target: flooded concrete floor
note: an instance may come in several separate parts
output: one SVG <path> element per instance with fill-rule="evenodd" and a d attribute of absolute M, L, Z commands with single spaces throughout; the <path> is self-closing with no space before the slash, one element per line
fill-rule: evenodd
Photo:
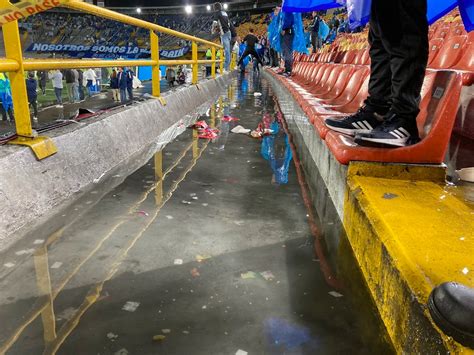
<path fill-rule="evenodd" d="M 47 227 L 34 233 L 0 256 L 0 353 L 15 354 L 238 354 L 239 350 L 254 354 L 350 354 L 391 353 L 376 324 L 368 322 L 364 307 L 354 307 L 351 294 L 343 290 L 336 291 L 327 285 L 314 254 L 313 241 L 294 166 L 290 158 L 285 133 L 281 130 L 273 135 L 269 160 L 263 159 L 269 146 L 262 147 L 262 141 L 229 131 L 238 124 L 251 129 L 269 122 L 262 119 L 264 113 L 277 117 L 269 86 L 256 76 L 237 79 L 203 119 L 220 128 L 220 135 L 215 141 L 199 140 L 193 130 L 189 129 L 132 175 L 109 177 L 123 182 L 110 191 L 107 179 L 52 221 L 60 227 L 46 233 Z M 239 118 L 238 122 L 220 122 L 224 114 Z"/>

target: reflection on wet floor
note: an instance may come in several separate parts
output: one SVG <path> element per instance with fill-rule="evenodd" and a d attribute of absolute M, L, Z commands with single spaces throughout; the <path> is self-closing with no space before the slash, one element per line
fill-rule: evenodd
<path fill-rule="evenodd" d="M 203 118 L 211 126 L 221 129 L 216 141 L 200 140 L 195 130 L 189 129 L 152 158 L 149 162 L 128 177 L 114 176 L 109 178 L 125 180 L 109 192 L 107 179 L 65 211 L 59 212 L 57 220 L 27 236 L 0 257 L 0 353 L 19 354 L 59 353 L 66 354 L 234 354 L 239 350 L 252 354 L 391 353 L 375 323 L 368 325 L 364 307 L 353 307 L 350 292 L 329 287 L 314 255 L 313 242 L 287 136 L 268 84 L 255 76 L 237 78 Z M 261 140 L 230 132 L 237 124 L 255 130 L 259 125 L 272 131 Z M 236 117 L 239 121 L 221 122 L 224 116 Z"/>

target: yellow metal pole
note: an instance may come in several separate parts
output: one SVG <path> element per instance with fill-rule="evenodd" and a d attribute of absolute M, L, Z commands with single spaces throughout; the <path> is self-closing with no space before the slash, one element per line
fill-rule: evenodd
<path fill-rule="evenodd" d="M 220 67 L 220 74 L 222 75 L 224 71 L 224 53 L 225 52 L 221 51 Z"/>
<path fill-rule="evenodd" d="M 197 43 L 193 41 L 192 44 L 192 58 L 193 64 L 192 75 L 192 84 L 197 84 L 198 82 L 198 48 Z"/>
<path fill-rule="evenodd" d="M 152 67 L 152 95 L 156 97 L 160 97 L 161 93 L 160 92 L 160 78 L 159 55 L 159 40 L 158 36 L 154 31 L 150 31 L 151 56 L 152 61 L 157 62 Z"/>
<path fill-rule="evenodd" d="M 216 79 L 216 47 L 213 46 L 211 50 L 212 55 L 211 60 L 213 61 L 212 63 L 211 72 L 212 78 Z"/>
<path fill-rule="evenodd" d="M 11 71 L 10 78 L 12 92 L 13 106 L 16 126 L 17 136 L 33 138 L 32 127 L 30 117 L 29 105 L 27 100 L 26 81 L 25 83 L 22 53 L 20 38 L 17 21 L 13 21 L 2 26 L 6 56 L 9 59 L 16 61 L 18 64 L 18 71 Z"/>

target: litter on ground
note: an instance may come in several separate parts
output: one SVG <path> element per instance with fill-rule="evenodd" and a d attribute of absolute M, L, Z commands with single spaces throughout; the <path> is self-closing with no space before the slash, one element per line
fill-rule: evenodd
<path fill-rule="evenodd" d="M 266 280 L 269 281 L 275 279 L 275 277 L 271 271 L 264 271 L 259 274 Z"/>
<path fill-rule="evenodd" d="M 240 125 L 239 125 L 235 127 L 231 130 L 232 133 L 241 134 L 248 134 L 252 131 L 249 129 L 247 129 Z"/>
<path fill-rule="evenodd" d="M 182 265 L 183 264 L 183 260 L 181 259 L 175 259 L 174 262 L 175 265 Z"/>
<path fill-rule="evenodd" d="M 153 341 L 162 341 L 166 339 L 166 336 L 161 334 L 153 336 Z"/>
<path fill-rule="evenodd" d="M 339 298 L 339 297 L 343 297 L 343 295 L 335 291 L 330 291 L 329 294 L 334 297 Z"/>
<path fill-rule="evenodd" d="M 199 277 L 200 275 L 200 274 L 197 268 L 193 268 L 191 271 L 191 275 L 194 277 Z"/>
<path fill-rule="evenodd" d="M 258 276 L 257 275 L 256 273 L 252 271 L 249 271 L 245 273 L 241 273 L 241 278 L 244 279 L 254 279 Z"/>
<path fill-rule="evenodd" d="M 139 307 L 140 303 L 139 302 L 135 302 L 129 301 L 125 303 L 125 304 L 122 308 L 122 310 L 130 312 L 135 312 L 138 307 Z"/>

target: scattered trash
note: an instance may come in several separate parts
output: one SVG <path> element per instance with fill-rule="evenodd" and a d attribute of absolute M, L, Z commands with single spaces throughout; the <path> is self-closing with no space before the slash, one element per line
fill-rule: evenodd
<path fill-rule="evenodd" d="M 202 120 L 201 121 L 197 121 L 192 127 L 198 129 L 207 129 L 209 127 L 206 121 Z"/>
<path fill-rule="evenodd" d="M 262 96 L 262 93 L 258 92 L 255 92 L 254 95 L 256 97 Z"/>
<path fill-rule="evenodd" d="M 11 268 L 15 266 L 15 264 L 10 262 L 9 262 L 3 265 L 6 266 L 4 267 Z"/>
<path fill-rule="evenodd" d="M 58 314 L 56 318 L 58 321 L 63 320 L 67 321 L 73 318 L 77 311 L 76 309 L 72 307 L 69 307 L 67 308 L 59 314 Z"/>
<path fill-rule="evenodd" d="M 200 199 L 196 196 L 193 196 L 192 198 L 193 200 L 197 200 Z"/>
<path fill-rule="evenodd" d="M 195 193 L 190 193 L 191 198 L 192 197 L 198 195 Z"/>
<path fill-rule="evenodd" d="M 222 118 L 222 122 L 232 122 L 239 121 L 239 118 L 233 117 L 231 116 L 227 116 L 227 115 Z"/>
<path fill-rule="evenodd" d="M 241 278 L 244 279 L 254 279 L 258 276 L 257 275 L 256 273 L 252 271 L 249 271 L 245 273 L 241 273 Z"/>
<path fill-rule="evenodd" d="M 182 204 L 191 205 L 191 202 L 189 201 L 184 200 L 183 199 Z"/>
<path fill-rule="evenodd" d="M 240 125 L 239 125 L 235 127 L 231 130 L 232 133 L 241 134 L 248 134 L 252 131 L 249 129 L 247 129 Z"/>
<path fill-rule="evenodd" d="M 209 128 L 205 130 L 199 132 L 198 137 L 198 138 L 203 139 L 214 139 L 218 137 L 218 131 L 217 129 L 213 129 Z"/>
<path fill-rule="evenodd" d="M 474 182 L 474 167 L 470 167 L 468 168 L 464 168 L 460 170 L 457 170 L 456 172 L 461 180 L 468 182 Z"/>
<path fill-rule="evenodd" d="M 144 211 L 140 211 L 136 213 L 143 216 L 148 216 L 150 215 L 146 212 Z"/>
<path fill-rule="evenodd" d="M 183 264 L 183 260 L 181 259 L 175 259 L 174 262 L 175 265 L 182 265 Z"/>
<path fill-rule="evenodd" d="M 204 207 L 207 207 L 208 205 L 208 203 L 202 203 L 203 208 Z"/>
<path fill-rule="evenodd" d="M 44 242 L 44 240 L 42 239 L 39 239 L 35 240 L 33 244 L 36 245 L 45 243 Z"/>
<path fill-rule="evenodd" d="M 26 254 L 31 254 L 36 250 L 32 249 L 29 249 L 25 250 L 21 250 L 16 252 L 15 254 L 18 256 L 20 256 Z"/>
<path fill-rule="evenodd" d="M 185 330 L 183 331 L 182 332 L 182 333 L 187 335 L 191 333 L 190 332 Z"/>
<path fill-rule="evenodd" d="M 64 263 L 60 262 L 55 262 L 51 267 L 51 269 L 59 269 L 62 265 Z"/>
<path fill-rule="evenodd" d="M 211 256 L 207 255 L 196 255 L 196 261 L 200 263 L 206 260 L 211 258 Z"/>
<path fill-rule="evenodd" d="M 197 268 L 193 268 L 191 271 L 191 275 L 194 277 L 199 277 L 200 275 L 200 274 Z"/>
<path fill-rule="evenodd" d="M 162 341 L 166 339 L 166 336 L 161 334 L 159 335 L 157 335 L 153 336 L 153 341 Z"/>
<path fill-rule="evenodd" d="M 384 199 L 394 199 L 398 197 L 398 195 L 390 193 L 385 193 L 383 196 Z"/>
<path fill-rule="evenodd" d="M 241 226 L 245 224 L 245 221 L 234 221 L 234 225 L 235 223 L 236 225 Z"/>
<path fill-rule="evenodd" d="M 236 355 L 248 355 L 248 352 L 247 352 L 243 350 L 239 349 L 235 354 Z"/>
<path fill-rule="evenodd" d="M 107 335 L 107 338 L 112 341 L 115 341 L 118 337 L 119 336 L 111 332 L 110 331 Z"/>
<path fill-rule="evenodd" d="M 265 279 L 265 280 L 270 281 L 274 279 L 275 279 L 275 277 L 271 271 L 264 271 L 259 274 Z"/>
<path fill-rule="evenodd" d="M 174 218 L 174 217 L 170 215 L 168 215 L 165 217 L 169 220 L 175 219 Z"/>
<path fill-rule="evenodd" d="M 139 307 L 140 303 L 139 302 L 135 302 L 129 301 L 122 307 L 122 310 L 130 312 L 135 312 L 138 307 Z"/>
<path fill-rule="evenodd" d="M 165 334 L 170 334 L 171 332 L 171 330 L 169 329 L 162 329 L 162 333 Z"/>
<path fill-rule="evenodd" d="M 203 308 L 201 309 L 207 309 L 207 306 L 205 305 L 201 307 Z"/>
<path fill-rule="evenodd" d="M 114 353 L 114 355 L 128 355 L 129 353 L 127 349 L 123 348 Z"/>
<path fill-rule="evenodd" d="M 334 297 L 339 298 L 339 297 L 343 297 L 343 295 L 335 291 L 330 291 L 329 294 Z"/>

